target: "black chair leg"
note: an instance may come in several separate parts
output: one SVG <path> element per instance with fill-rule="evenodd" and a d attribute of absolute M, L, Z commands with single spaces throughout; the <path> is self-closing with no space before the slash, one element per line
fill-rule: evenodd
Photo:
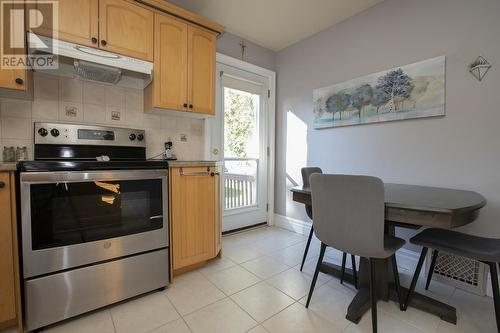
<path fill-rule="evenodd" d="M 428 249 L 429 248 L 423 247 L 417 266 L 409 288 L 408 293 L 405 300 L 403 310 L 407 311 L 406 310 L 409 304 L 412 294 L 414 290 L 420 274 L 421 269 L 427 253 Z"/>
<path fill-rule="evenodd" d="M 346 261 L 347 255 L 344 251 L 342 259 L 341 272 L 340 284 L 343 284 L 345 272 Z"/>
<path fill-rule="evenodd" d="M 437 259 L 439 251 L 437 250 L 433 250 L 432 259 L 429 269 L 429 270 L 426 283 L 425 290 L 428 290 L 432 277 Z"/>
<path fill-rule="evenodd" d="M 373 333 L 377 333 L 377 297 L 375 287 L 375 260 L 372 258 L 369 259 L 370 281 L 370 293 L 371 303 L 372 325 L 372 329 Z"/>
<path fill-rule="evenodd" d="M 500 295 L 498 277 L 498 273 L 496 265 L 496 263 L 492 262 L 489 263 L 491 277 L 493 294 L 496 319 L 497 327 L 497 331 L 500 333 Z"/>
<path fill-rule="evenodd" d="M 403 311 L 403 305 L 401 296 L 401 292 L 400 283 L 399 274 L 396 257 L 396 254 L 394 254 L 391 258 L 393 270 L 395 286 L 398 299 L 399 306 L 401 311 Z"/>
<path fill-rule="evenodd" d="M 358 282 L 357 273 L 356 264 L 356 260 L 354 255 L 351 255 L 351 264 L 353 273 L 354 281 L 354 285 L 357 290 L 358 288 Z M 345 271 L 345 268 L 344 269 Z"/>
<path fill-rule="evenodd" d="M 319 273 L 326 249 L 326 244 L 322 243 L 321 244 L 320 254 L 319 256 L 316 268 L 314 274 L 307 300 L 306 304 L 306 308 L 308 308 L 314 289 Z"/>
<path fill-rule="evenodd" d="M 312 238 L 314 231 L 314 229 L 312 225 L 311 228 L 308 238 L 304 253 L 300 269 L 301 272 L 303 269 L 303 268 L 307 255 Z"/>

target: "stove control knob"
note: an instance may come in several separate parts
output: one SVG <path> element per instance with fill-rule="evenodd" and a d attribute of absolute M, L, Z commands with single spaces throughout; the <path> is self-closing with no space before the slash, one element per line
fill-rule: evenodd
<path fill-rule="evenodd" d="M 129 135 L 129 139 L 132 141 L 134 141 L 136 139 L 136 135 L 133 133 Z"/>
<path fill-rule="evenodd" d="M 137 137 L 138 141 L 142 141 L 144 139 L 144 135 L 142 134 L 138 134 Z"/>
<path fill-rule="evenodd" d="M 47 129 L 43 128 L 41 128 L 38 130 L 38 134 L 43 137 L 44 137 L 48 135 L 48 133 Z"/>
<path fill-rule="evenodd" d="M 60 134 L 59 130 L 54 128 L 54 130 L 53 128 L 50 132 L 53 137 L 58 137 Z"/>

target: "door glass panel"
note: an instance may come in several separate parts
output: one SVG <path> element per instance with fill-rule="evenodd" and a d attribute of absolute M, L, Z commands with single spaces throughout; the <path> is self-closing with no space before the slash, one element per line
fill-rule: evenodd
<path fill-rule="evenodd" d="M 162 191 L 162 179 L 146 180 L 106 181 L 64 183 L 34 184 L 30 186 L 31 200 L 32 246 L 33 250 L 43 249 L 106 239 L 150 231 L 163 228 Z"/>
<path fill-rule="evenodd" d="M 250 92 L 227 87 L 224 88 L 224 196 L 225 210 L 229 210 L 248 207 L 256 205 L 257 201 L 257 184 L 259 161 L 259 115 L 260 95 Z"/>

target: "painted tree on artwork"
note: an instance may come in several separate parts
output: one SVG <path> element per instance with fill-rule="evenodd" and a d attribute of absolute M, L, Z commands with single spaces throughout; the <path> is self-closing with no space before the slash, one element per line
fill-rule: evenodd
<path fill-rule="evenodd" d="M 355 89 L 355 90 L 351 97 L 351 105 L 352 107 L 357 109 L 359 118 L 361 118 L 363 109 L 366 106 L 370 104 L 373 97 L 373 88 L 368 84 L 363 84 Z"/>
<path fill-rule="evenodd" d="M 413 79 L 409 76 L 400 68 L 389 72 L 385 75 L 379 78 L 376 87 L 376 89 L 388 95 L 390 104 L 390 111 L 399 111 L 400 107 L 404 102 L 404 101 L 410 97 L 413 87 Z"/>
<path fill-rule="evenodd" d="M 377 115 L 379 113 L 380 107 L 388 103 L 391 98 L 391 96 L 381 89 L 375 88 L 373 91 L 373 96 L 370 104 L 376 108 Z"/>
<path fill-rule="evenodd" d="M 346 93 L 341 91 L 341 92 L 331 95 L 326 101 L 326 112 L 331 113 L 332 115 L 332 120 L 334 117 L 336 112 L 337 113 L 338 112 L 340 116 L 340 119 L 342 119 L 342 112 L 347 110 L 347 109 L 350 105 L 351 101 L 351 97 L 350 95 Z"/>

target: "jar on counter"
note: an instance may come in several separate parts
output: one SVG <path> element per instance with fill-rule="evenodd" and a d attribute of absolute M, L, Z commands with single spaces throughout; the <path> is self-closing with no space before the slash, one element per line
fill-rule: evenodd
<path fill-rule="evenodd" d="M 28 154 L 27 147 L 25 146 L 18 146 L 16 150 L 16 160 L 19 161 L 23 161 L 28 159 Z"/>
<path fill-rule="evenodd" d="M 12 146 L 4 146 L 3 153 L 3 161 L 6 162 L 15 162 L 16 158 L 16 152 L 14 147 Z"/>

